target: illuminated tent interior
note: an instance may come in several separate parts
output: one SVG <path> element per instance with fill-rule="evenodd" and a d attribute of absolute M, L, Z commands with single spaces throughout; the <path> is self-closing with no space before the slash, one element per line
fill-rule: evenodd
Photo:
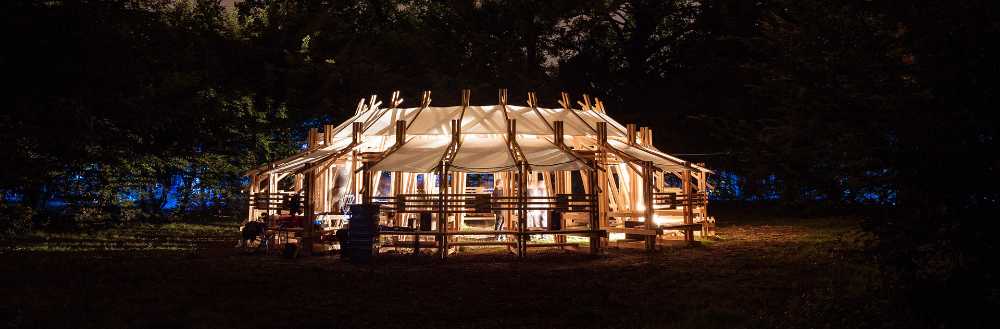
<path fill-rule="evenodd" d="M 601 101 L 584 96 L 583 100 L 572 105 L 567 94 L 562 94 L 561 108 L 539 108 L 535 93 L 529 93 L 526 106 L 508 105 L 506 90 L 500 90 L 497 105 L 470 106 L 468 90 L 464 90 L 460 106 L 431 107 L 431 92 L 423 92 L 419 107 L 398 107 L 403 102 L 396 91 L 386 107 L 374 96 L 360 101 L 353 117 L 343 123 L 309 131 L 307 147 L 298 154 L 248 170 L 250 205 L 247 220 L 265 219 L 273 230 L 291 231 L 310 246 L 350 222 L 344 213 L 349 204 L 379 204 L 377 249 L 406 248 L 432 250 L 444 257 L 464 246 L 501 246 L 522 256 L 530 247 L 578 248 L 586 245 L 595 254 L 610 243 L 636 242 L 652 251 L 659 241 L 670 239 L 692 241 L 696 235 L 713 235 L 714 220 L 707 215 L 707 169 L 655 149 L 651 129 L 620 124 L 608 116 Z M 297 230 L 276 225 L 276 218 L 298 217 L 321 225 L 304 225 Z"/>

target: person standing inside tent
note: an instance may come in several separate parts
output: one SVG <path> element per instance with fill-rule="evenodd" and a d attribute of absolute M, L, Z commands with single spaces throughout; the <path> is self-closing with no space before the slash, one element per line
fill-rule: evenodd
<path fill-rule="evenodd" d="M 503 195 L 503 188 L 499 181 L 496 181 L 493 189 L 491 195 L 491 204 L 497 204 L 499 200 Z M 503 230 L 504 226 L 504 219 L 503 215 L 502 210 L 494 210 L 495 220 L 495 231 Z"/>
<path fill-rule="evenodd" d="M 530 221 L 529 227 L 544 228 L 545 226 L 544 211 L 538 208 L 544 207 L 542 204 L 532 203 L 528 205 L 529 210 L 528 213 L 528 217 Z M 544 184 L 540 179 L 533 182 L 528 189 L 529 202 L 541 199 L 535 199 L 545 196 Z"/>

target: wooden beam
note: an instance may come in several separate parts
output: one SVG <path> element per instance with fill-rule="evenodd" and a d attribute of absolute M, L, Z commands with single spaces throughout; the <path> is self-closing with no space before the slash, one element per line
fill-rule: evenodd
<path fill-rule="evenodd" d="M 594 161 L 594 170 L 592 170 L 591 179 L 593 185 L 591 193 L 598 203 L 598 211 L 596 217 L 596 225 L 591 229 L 603 229 L 608 227 L 609 198 L 608 191 L 609 185 L 610 171 L 606 171 L 602 174 L 595 169 L 600 168 L 606 165 L 607 157 L 607 141 L 608 139 L 606 122 L 599 122 L 596 124 L 597 140 L 597 150 Z M 599 238 L 592 238 L 591 242 L 597 249 L 591 251 L 599 253 L 605 241 Z"/>
<path fill-rule="evenodd" d="M 518 197 L 518 232 L 519 230 L 518 239 L 519 246 L 517 255 L 523 258 L 526 254 L 527 235 L 525 233 L 527 230 L 527 177 L 529 170 L 528 165 L 522 161 L 518 167 Z"/>
<path fill-rule="evenodd" d="M 626 124 L 627 134 L 627 144 L 630 145 L 636 145 L 636 137 L 637 133 L 636 129 L 636 125 L 632 123 L 628 123 L 630 124 Z"/>
<path fill-rule="evenodd" d="M 406 126 L 407 127 L 405 120 L 396 120 L 395 132 L 396 136 L 395 141 L 395 149 L 397 149 L 405 143 Z M 392 183 L 393 195 L 396 196 L 402 193 L 402 179 L 403 173 L 399 171 L 392 172 Z M 394 214 L 393 221 L 393 225 L 396 226 L 400 225 L 402 218 L 401 214 L 397 212 Z"/>
<path fill-rule="evenodd" d="M 655 228 L 653 208 L 654 202 L 652 195 L 652 187 L 653 183 L 652 178 L 652 172 L 653 164 L 650 160 L 643 163 L 642 181 L 644 209 L 644 221 L 646 229 L 653 229 Z M 653 252 L 656 248 L 656 236 L 646 236 L 646 249 Z"/>
<path fill-rule="evenodd" d="M 323 138 L 323 142 L 324 146 L 330 146 L 332 143 L 335 132 L 334 133 L 335 126 L 331 124 L 326 124 L 325 126 L 324 124 Z"/>
<path fill-rule="evenodd" d="M 710 231 L 715 229 L 711 227 L 711 223 L 708 222 L 708 213 L 707 209 L 708 201 L 708 194 L 707 173 L 703 171 L 698 173 L 698 190 L 700 193 L 704 193 L 706 199 L 704 203 L 700 206 L 699 216 L 703 218 L 704 224 L 702 227 L 702 237 L 708 236 L 714 233 Z"/>
<path fill-rule="evenodd" d="M 588 162 L 586 160 L 578 156 L 573 150 L 566 146 L 563 140 L 563 133 L 556 133 L 554 123 L 550 124 L 537 108 L 537 97 L 534 92 L 528 92 L 528 104 L 541 121 L 553 132 L 553 135 L 559 135 L 558 140 L 552 144 L 565 153 L 568 154 L 581 163 L 587 166 Z M 505 118 L 507 118 L 506 110 L 506 106 L 503 106 L 504 110 Z M 564 99 L 568 99 L 568 95 L 564 94 Z"/>
<path fill-rule="evenodd" d="M 372 203 L 372 199 L 373 193 L 372 189 L 373 183 L 372 177 L 373 173 L 367 160 L 362 159 L 361 170 L 362 177 L 361 198 L 361 203 L 367 205 Z"/>
<path fill-rule="evenodd" d="M 309 128 L 308 133 L 308 142 L 307 140 L 308 149 L 314 149 L 318 147 L 318 128 Z"/>
<path fill-rule="evenodd" d="M 571 110 L 572 108 L 572 104 L 570 103 L 570 99 L 569 94 L 565 92 L 560 92 L 561 99 L 558 103 L 562 106 L 564 110 Z"/>
<path fill-rule="evenodd" d="M 446 260 L 448 251 L 448 238 L 442 235 L 448 233 L 447 226 L 447 207 L 448 203 L 445 199 L 448 182 L 448 167 L 446 161 L 439 162 L 438 189 L 438 210 L 439 208 L 437 228 L 438 232 L 442 234 L 440 238 L 439 257 Z"/>
<path fill-rule="evenodd" d="M 682 190 L 685 197 L 684 200 L 684 213 L 683 224 L 688 225 L 693 224 L 692 212 L 691 205 L 692 207 L 691 201 L 692 187 L 690 178 L 691 178 L 691 170 L 684 170 L 682 173 Z M 689 231 L 685 231 L 684 237 L 685 241 L 692 242 L 694 241 L 693 236 L 693 232 Z"/>
<path fill-rule="evenodd" d="M 598 203 L 597 211 L 592 213 L 590 217 L 590 223 L 589 228 L 592 230 L 598 230 L 604 227 L 603 223 L 606 223 L 607 202 L 606 195 L 603 190 L 605 188 L 599 185 L 605 181 L 599 177 L 599 173 L 597 169 L 600 165 L 599 156 L 592 160 L 592 169 L 586 171 L 590 183 L 589 190 L 592 199 Z M 590 252 L 595 255 L 601 252 L 602 241 L 600 236 L 593 234 L 590 237 Z M 606 176 L 606 174 L 601 176 Z"/>
<path fill-rule="evenodd" d="M 304 200 L 304 212 L 305 218 L 303 226 L 302 238 L 300 242 L 300 254 L 305 255 L 311 255 L 313 243 L 312 239 L 314 230 L 316 198 L 316 176 L 314 172 L 310 171 L 310 172 L 305 173 L 304 182 L 305 187 Z"/>

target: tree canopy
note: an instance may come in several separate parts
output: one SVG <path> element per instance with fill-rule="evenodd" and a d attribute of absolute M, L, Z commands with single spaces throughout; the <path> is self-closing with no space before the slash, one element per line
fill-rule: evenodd
<path fill-rule="evenodd" d="M 989 1 L 707 0 L 449 0 L 323 1 L 101 0 L 10 0 L 0 4 L 6 49 L 0 56 L 9 103 L 0 115 L 0 190 L 5 208 L 17 204 L 54 223 L 72 222 L 81 212 L 114 223 L 142 217 L 232 214 L 243 205 L 240 171 L 300 150 L 306 129 L 347 119 L 359 97 L 401 90 L 412 104 L 421 90 L 434 90 L 436 103 L 458 103 L 460 89 L 472 89 L 474 103 L 492 103 L 496 88 L 509 88 L 514 103 L 528 91 L 538 91 L 543 105 L 554 106 L 559 91 L 601 97 L 613 118 L 654 128 L 656 146 L 716 169 L 714 198 L 808 208 L 843 209 L 870 214 L 872 230 L 899 244 L 887 257 L 903 268 L 921 265 L 920 246 L 949 250 L 978 250 L 977 256 L 996 249 L 982 232 L 995 225 L 981 217 L 998 209 L 995 109 L 1000 68 L 992 41 L 998 39 L 997 5 Z M 964 258 L 959 251 L 942 256 L 951 268 L 976 278 L 981 258 Z"/>

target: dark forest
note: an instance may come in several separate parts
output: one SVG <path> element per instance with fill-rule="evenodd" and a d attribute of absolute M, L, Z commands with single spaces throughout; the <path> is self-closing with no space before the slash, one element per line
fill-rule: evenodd
<path fill-rule="evenodd" d="M 433 90 L 436 105 L 457 105 L 462 89 L 471 89 L 473 104 L 495 103 L 497 88 L 509 88 L 511 103 L 523 104 L 529 91 L 537 92 L 542 106 L 555 106 L 561 91 L 576 100 L 587 94 L 605 101 L 608 113 L 624 123 L 635 123 L 655 129 L 657 148 L 714 169 L 712 198 L 719 210 L 802 217 L 837 216 L 859 218 L 864 231 L 879 241 L 863 252 L 878 263 L 887 309 L 913 318 L 881 326 L 986 326 L 983 312 L 998 306 L 995 260 L 1000 168 L 995 114 L 1000 87 L 1000 48 L 989 46 L 1000 39 L 1000 4 L 992 1 L 796 0 L 585 0 L 526 1 L 456 0 L 335 1 L 87 0 L 45 1 L 9 0 L 2 3 L 4 51 L 0 54 L 7 103 L 0 115 L 0 235 L 13 238 L 36 230 L 73 232 L 141 223 L 234 221 L 246 205 L 243 171 L 302 150 L 308 129 L 348 120 L 360 98 L 400 90 L 407 106 L 416 106 L 421 91 Z"/>

